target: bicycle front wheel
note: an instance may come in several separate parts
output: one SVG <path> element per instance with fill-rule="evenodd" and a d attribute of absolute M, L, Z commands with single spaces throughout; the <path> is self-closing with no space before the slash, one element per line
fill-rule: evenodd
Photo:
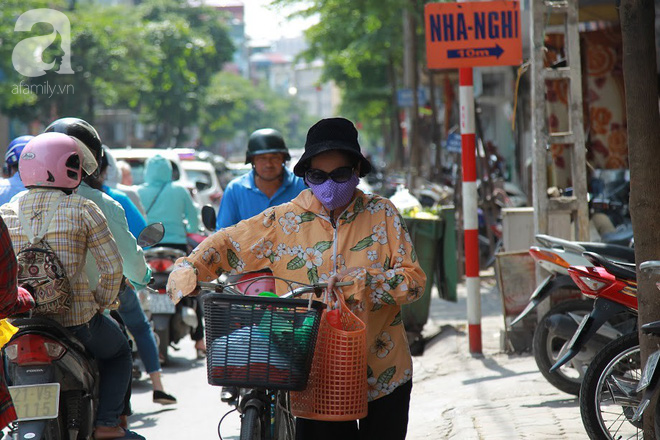
<path fill-rule="evenodd" d="M 289 393 L 284 391 L 279 391 L 275 393 L 276 402 L 275 407 L 275 440 L 295 440 L 295 417 L 291 414 Z"/>
<path fill-rule="evenodd" d="M 241 424 L 240 440 L 262 440 L 262 428 L 261 419 L 257 408 L 251 406 L 247 407 L 242 417 Z"/>

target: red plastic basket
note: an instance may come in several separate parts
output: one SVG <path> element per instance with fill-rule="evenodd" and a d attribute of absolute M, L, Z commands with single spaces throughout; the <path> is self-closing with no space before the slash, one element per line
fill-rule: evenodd
<path fill-rule="evenodd" d="M 336 328 L 329 324 L 327 310 L 323 313 L 308 385 L 304 391 L 291 393 L 291 407 L 293 416 L 316 420 L 333 421 L 355 420 L 367 416 L 368 401 L 366 337 L 366 326 L 358 317 L 349 310 L 341 294 L 339 294 L 340 314 L 343 329 Z"/>

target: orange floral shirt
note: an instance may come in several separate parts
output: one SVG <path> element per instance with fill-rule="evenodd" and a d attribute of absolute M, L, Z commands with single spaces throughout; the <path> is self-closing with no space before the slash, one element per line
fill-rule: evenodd
<path fill-rule="evenodd" d="M 416 301 L 424 292 L 426 276 L 417 261 L 417 257 L 404 222 L 394 205 L 387 199 L 356 190 L 355 198 L 333 226 L 326 210 L 308 189 L 290 202 L 268 209 L 261 214 L 219 231 L 207 239 L 188 257 L 180 259 L 168 282 L 168 292 L 175 301 L 193 291 L 197 280 L 206 281 L 214 279 L 224 272 L 235 274 L 269 268 L 279 277 L 305 283 L 323 282 L 347 267 L 359 269 L 344 277 L 344 281 L 353 280 L 354 284 L 340 289 L 351 309 L 367 326 L 367 341 L 369 400 L 385 396 L 412 378 L 412 361 L 401 315 L 401 305 Z M 288 291 L 286 284 L 278 280 L 277 291 L 283 293 Z"/>

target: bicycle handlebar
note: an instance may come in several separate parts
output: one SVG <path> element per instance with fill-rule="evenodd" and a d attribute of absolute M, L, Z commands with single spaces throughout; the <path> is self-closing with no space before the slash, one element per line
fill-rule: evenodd
<path fill-rule="evenodd" d="M 279 297 L 282 298 L 294 298 L 309 293 L 316 293 L 320 294 L 323 289 L 327 288 L 328 283 L 317 283 L 309 285 L 304 285 L 293 290 Z M 229 291 L 226 293 L 241 295 L 243 294 L 234 288 L 235 284 L 227 285 L 223 283 L 197 282 L 198 286 L 203 289 L 212 290 L 218 292 L 222 292 Z M 341 287 L 353 285 L 353 281 L 348 281 L 346 282 L 339 282 L 335 283 L 335 287 Z M 301 284 L 303 283 L 290 282 L 294 284 Z"/>

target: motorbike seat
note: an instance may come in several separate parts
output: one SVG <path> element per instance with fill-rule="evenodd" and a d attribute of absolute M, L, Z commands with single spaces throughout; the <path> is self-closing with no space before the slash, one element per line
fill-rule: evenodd
<path fill-rule="evenodd" d="M 660 335 L 660 321 L 656 321 L 648 323 L 647 323 L 641 326 L 642 330 L 645 334 Z"/>
<path fill-rule="evenodd" d="M 614 262 L 594 252 L 584 252 L 583 255 L 594 264 L 598 266 L 601 266 L 608 270 L 610 273 L 618 278 L 622 278 L 626 280 L 636 280 L 636 273 L 635 264 L 621 263 Z"/>
<path fill-rule="evenodd" d="M 45 335 L 52 335 L 67 342 L 69 346 L 73 347 L 82 353 L 87 353 L 87 351 L 83 344 L 68 330 L 53 320 L 43 317 L 34 317 L 30 318 L 16 318 L 11 320 L 11 324 L 19 328 L 17 335 L 27 331 L 34 332 L 38 332 Z"/>
<path fill-rule="evenodd" d="M 577 242 L 577 244 L 583 247 L 586 251 L 596 253 L 609 259 L 615 260 L 619 260 L 626 263 L 634 263 L 635 261 L 634 248 L 612 244 L 592 242 Z"/>
<path fill-rule="evenodd" d="M 162 246 L 153 247 L 144 251 L 145 258 L 167 258 L 176 259 L 187 256 L 187 254 L 181 250 Z"/>

